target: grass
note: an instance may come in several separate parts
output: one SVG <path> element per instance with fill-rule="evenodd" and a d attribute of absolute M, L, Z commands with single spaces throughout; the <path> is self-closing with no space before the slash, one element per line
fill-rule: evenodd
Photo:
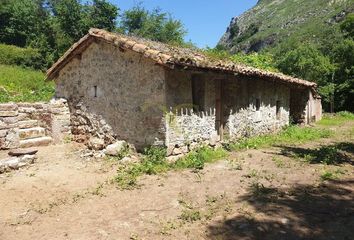
<path fill-rule="evenodd" d="M 326 129 L 321 129 L 309 127 L 290 126 L 285 129 L 277 134 L 256 136 L 254 137 L 243 139 L 237 142 L 229 144 L 228 148 L 232 150 L 257 149 L 263 147 L 272 146 L 282 144 L 295 144 L 311 141 L 322 138 L 327 138 L 331 136 L 332 132 Z"/>
<path fill-rule="evenodd" d="M 350 112 L 344 111 L 343 112 L 339 112 L 335 114 L 325 114 L 322 120 L 318 122 L 319 125 L 326 126 L 337 126 L 342 124 L 347 121 L 354 121 L 354 114 Z"/>
<path fill-rule="evenodd" d="M 15 66 L 0 65 L 0 103 L 9 102 L 28 102 L 45 101 L 49 101 L 53 97 L 54 93 L 54 86 L 53 82 L 46 82 L 44 74 L 42 72 L 23 68 Z"/>
<path fill-rule="evenodd" d="M 152 147 L 145 149 L 144 156 L 143 160 L 138 163 L 122 166 L 118 169 L 118 173 L 114 179 L 114 180 L 118 185 L 121 189 L 131 189 L 137 187 L 137 181 L 138 177 L 145 174 L 150 175 L 154 175 L 166 172 L 170 170 L 174 170 L 189 169 L 199 170 L 204 168 L 205 163 L 213 162 L 227 155 L 226 151 L 220 148 L 215 150 L 207 147 L 203 147 L 191 152 L 184 157 L 180 159 L 173 163 L 166 161 L 166 149 L 161 147 Z"/>

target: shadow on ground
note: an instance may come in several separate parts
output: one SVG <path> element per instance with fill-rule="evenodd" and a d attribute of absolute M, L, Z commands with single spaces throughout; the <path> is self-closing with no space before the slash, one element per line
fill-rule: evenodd
<path fill-rule="evenodd" d="M 350 142 L 341 142 L 339 143 L 322 146 L 320 148 L 312 149 L 305 148 L 299 147 L 277 146 L 281 148 L 281 155 L 289 157 L 295 157 L 302 158 L 306 161 L 313 164 L 320 163 L 337 165 L 338 164 L 348 163 L 354 165 L 354 144 Z"/>
<path fill-rule="evenodd" d="M 262 185 L 255 185 L 251 187 L 246 195 L 242 196 L 239 201 L 248 203 L 254 210 L 255 214 L 242 214 L 242 210 L 238 215 L 233 218 L 218 222 L 208 227 L 208 235 L 209 239 L 237 240 L 244 239 L 248 239 L 277 240 L 282 239 L 286 240 L 305 239 L 328 239 L 345 240 L 353 239 L 354 233 L 354 180 L 348 180 L 346 181 L 335 181 L 324 184 L 317 187 L 306 185 L 299 185 L 293 188 L 282 190 L 274 188 L 267 188 Z"/>

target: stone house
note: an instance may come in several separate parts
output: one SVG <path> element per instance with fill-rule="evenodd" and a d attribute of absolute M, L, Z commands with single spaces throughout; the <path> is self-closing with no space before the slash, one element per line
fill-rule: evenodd
<path fill-rule="evenodd" d="M 321 118 L 321 102 L 314 83 L 277 73 L 273 73 L 229 62 L 210 58 L 198 51 L 176 47 L 143 39 L 111 33 L 103 30 L 91 29 L 89 33 L 71 47 L 47 72 L 47 78 L 56 80 L 56 97 L 67 99 L 71 115 L 72 133 L 78 141 L 89 142 L 93 139 L 103 139 L 105 146 L 117 139 L 129 142 L 139 149 L 149 145 L 165 145 L 170 155 L 188 151 L 200 142 L 208 142 L 212 145 L 221 140 L 236 139 L 276 131 L 289 124 L 290 120 L 304 125 Z"/>

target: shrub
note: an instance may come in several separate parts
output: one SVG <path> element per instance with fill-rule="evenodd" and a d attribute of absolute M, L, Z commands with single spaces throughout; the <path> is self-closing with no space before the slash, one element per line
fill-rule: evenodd
<path fill-rule="evenodd" d="M 24 67 L 29 67 L 35 69 L 39 69 L 43 70 L 47 67 L 46 66 L 45 60 L 37 49 L 29 48 L 21 48 L 16 46 L 3 44 L 0 44 L 0 64 L 11 65 L 16 65 Z"/>

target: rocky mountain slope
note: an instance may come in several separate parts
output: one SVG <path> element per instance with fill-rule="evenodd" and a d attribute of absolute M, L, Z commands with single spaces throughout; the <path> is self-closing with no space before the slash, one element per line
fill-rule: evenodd
<path fill-rule="evenodd" d="M 316 43 L 326 40 L 329 35 L 334 36 L 338 33 L 339 35 L 338 23 L 342 21 L 349 12 L 353 12 L 354 8 L 354 0 L 259 0 L 255 7 L 239 16 L 232 19 L 230 25 L 218 44 L 218 46 L 235 53 L 240 51 L 247 52 L 257 51 L 270 46 L 274 46 L 278 43 L 286 41 L 309 41 Z"/>

